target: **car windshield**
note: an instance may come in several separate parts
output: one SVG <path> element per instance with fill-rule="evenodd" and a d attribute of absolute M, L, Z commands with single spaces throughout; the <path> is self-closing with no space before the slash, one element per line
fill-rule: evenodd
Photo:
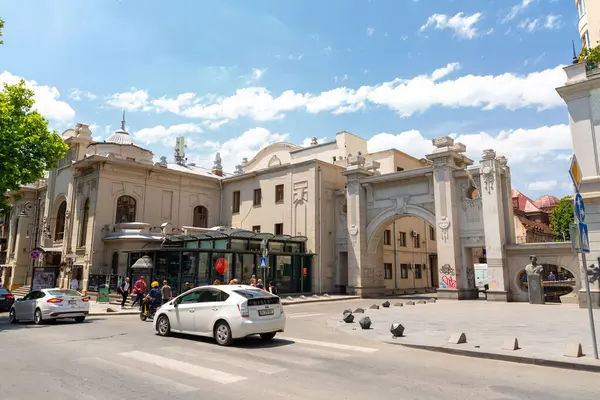
<path fill-rule="evenodd" d="M 234 290 L 234 292 L 248 299 L 254 298 L 271 297 L 272 295 L 271 293 L 258 289 L 244 289 L 242 290 Z"/>
<path fill-rule="evenodd" d="M 7 289 L 3 288 L 0 288 L 0 295 L 10 294 L 10 293 Z"/>
<path fill-rule="evenodd" d="M 81 294 L 73 290 L 69 290 L 65 289 L 66 290 L 47 290 L 50 295 L 58 297 L 67 296 L 81 297 Z"/>

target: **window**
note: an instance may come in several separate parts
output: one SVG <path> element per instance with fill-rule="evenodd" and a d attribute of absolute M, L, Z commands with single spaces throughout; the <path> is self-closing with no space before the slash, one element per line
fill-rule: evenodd
<path fill-rule="evenodd" d="M 399 232 L 399 243 L 400 247 L 407 247 L 407 245 L 406 232 Z"/>
<path fill-rule="evenodd" d="M 415 279 L 422 279 L 422 266 L 419 264 L 415 264 L 414 269 L 415 267 Z"/>
<path fill-rule="evenodd" d="M 131 157 L 126 157 L 126 160 L 129 161 L 135 161 L 135 158 Z"/>
<path fill-rule="evenodd" d="M 404 168 L 400 167 L 398 167 L 396 168 L 397 172 L 399 172 L 404 171 Z"/>
<path fill-rule="evenodd" d="M 256 233 L 260 233 L 261 231 L 261 226 L 259 225 L 257 226 L 252 226 L 252 232 Z"/>
<path fill-rule="evenodd" d="M 430 240 L 432 241 L 436 241 L 436 234 L 435 229 L 431 226 L 430 225 L 429 230 Z"/>
<path fill-rule="evenodd" d="M 199 291 L 200 295 L 200 296 L 199 302 L 222 302 L 226 300 L 229 296 L 230 295 L 220 290 L 214 289 L 205 289 L 207 290 L 203 290 Z"/>
<path fill-rule="evenodd" d="M 336 156 L 332 156 L 334 157 L 331 159 L 333 159 L 333 163 L 337 162 L 336 161 Z"/>
<path fill-rule="evenodd" d="M 586 0 L 577 0 L 577 6 L 579 14 L 580 17 L 584 15 L 586 12 Z"/>
<path fill-rule="evenodd" d="M 385 279 L 392 279 L 392 264 L 390 263 L 384 263 L 384 275 Z"/>
<path fill-rule="evenodd" d="M 284 202 L 284 185 L 277 185 L 275 188 L 275 199 L 276 203 L 280 203 Z"/>
<path fill-rule="evenodd" d="M 400 278 L 403 279 L 408 279 L 408 271 L 409 267 L 408 264 L 402 264 L 400 265 L 401 269 L 401 274 Z"/>
<path fill-rule="evenodd" d="M 262 192 L 260 188 L 254 190 L 253 205 L 256 206 L 260 206 L 261 204 L 262 196 Z"/>
<path fill-rule="evenodd" d="M 275 235 L 283 235 L 283 223 L 277 223 L 279 224 L 275 224 L 274 228 L 275 232 Z"/>
<path fill-rule="evenodd" d="M 67 203 L 63 200 L 58 209 L 57 213 L 55 231 L 55 235 L 54 240 L 58 241 L 63 240 L 64 236 L 65 225 L 66 219 L 66 209 Z"/>
<path fill-rule="evenodd" d="M 200 301 L 201 293 L 204 291 L 195 291 L 188 293 L 181 297 L 178 303 L 179 304 L 190 304 L 197 303 Z"/>
<path fill-rule="evenodd" d="M 420 242 L 420 234 L 416 233 L 413 237 L 413 247 L 416 248 L 420 248 L 421 243 Z"/>
<path fill-rule="evenodd" d="M 197 206 L 194 208 L 193 215 L 193 226 L 195 227 L 204 228 L 208 228 L 208 211 L 206 207 L 202 206 Z"/>
<path fill-rule="evenodd" d="M 240 191 L 234 191 L 233 193 L 233 197 L 232 212 L 235 213 L 239 213 L 240 211 Z"/>
<path fill-rule="evenodd" d="M 124 223 L 135 222 L 136 216 L 136 201 L 133 197 L 125 195 L 118 198 L 117 200 L 116 219 L 116 223 Z"/>
<path fill-rule="evenodd" d="M 79 240 L 79 247 L 84 247 L 86 244 L 88 226 L 89 214 L 89 198 L 85 200 L 82 214 L 81 221 L 80 220 L 81 226 Z"/>
<path fill-rule="evenodd" d="M 17 216 L 14 226 L 14 235 L 12 235 L 11 240 L 11 253 L 14 253 L 16 248 L 17 236 L 18 235 L 19 223 L 20 220 Z"/>
<path fill-rule="evenodd" d="M 391 245 L 391 230 L 385 230 L 384 233 L 384 245 Z"/>

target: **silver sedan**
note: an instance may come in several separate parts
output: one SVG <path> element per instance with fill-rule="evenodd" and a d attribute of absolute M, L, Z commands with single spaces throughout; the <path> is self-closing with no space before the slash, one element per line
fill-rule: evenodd
<path fill-rule="evenodd" d="M 55 289 L 43 289 L 30 292 L 26 296 L 21 299 L 17 299 L 12 306 L 9 313 L 9 322 L 14 323 L 24 320 L 31 320 L 36 324 L 40 324 L 45 321 L 68 318 L 72 318 L 79 323 L 84 321 L 89 312 L 89 305 L 88 298 L 74 290 L 54 288 Z"/>

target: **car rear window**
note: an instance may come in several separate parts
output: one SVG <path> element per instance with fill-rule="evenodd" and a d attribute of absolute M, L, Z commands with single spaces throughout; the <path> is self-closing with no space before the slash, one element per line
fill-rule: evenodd
<path fill-rule="evenodd" d="M 272 294 L 263 290 L 259 289 L 244 289 L 240 290 L 234 290 L 234 292 L 248 299 L 259 298 L 263 298 L 272 296 Z"/>
<path fill-rule="evenodd" d="M 68 296 L 81 297 L 81 294 L 73 290 L 68 290 L 64 289 L 66 290 L 47 290 L 50 295 L 59 297 L 64 296 Z"/>
<path fill-rule="evenodd" d="M 3 288 L 0 288 L 0 295 L 10 294 L 10 293 L 7 289 Z"/>

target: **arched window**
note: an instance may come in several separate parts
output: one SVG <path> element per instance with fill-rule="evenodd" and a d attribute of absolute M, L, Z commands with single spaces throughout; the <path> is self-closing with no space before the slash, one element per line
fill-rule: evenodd
<path fill-rule="evenodd" d="M 67 204 L 66 201 L 63 201 L 58 208 L 56 220 L 54 240 L 57 241 L 63 240 L 64 236 L 66 217 L 66 208 Z"/>
<path fill-rule="evenodd" d="M 86 245 L 87 232 L 88 228 L 89 210 L 89 198 L 85 200 L 84 206 L 82 212 L 80 233 L 79 240 L 79 247 L 82 247 Z"/>
<path fill-rule="evenodd" d="M 119 253 L 117 252 L 113 252 L 111 264 L 111 274 L 113 275 L 117 275 L 118 271 L 119 261 Z"/>
<path fill-rule="evenodd" d="M 194 208 L 193 215 L 193 226 L 196 227 L 203 228 L 207 228 L 208 226 L 208 210 L 203 206 L 197 206 Z"/>
<path fill-rule="evenodd" d="M 125 195 L 120 197 L 117 199 L 116 218 L 116 223 L 122 223 L 135 222 L 136 214 L 136 201 L 133 197 Z"/>

